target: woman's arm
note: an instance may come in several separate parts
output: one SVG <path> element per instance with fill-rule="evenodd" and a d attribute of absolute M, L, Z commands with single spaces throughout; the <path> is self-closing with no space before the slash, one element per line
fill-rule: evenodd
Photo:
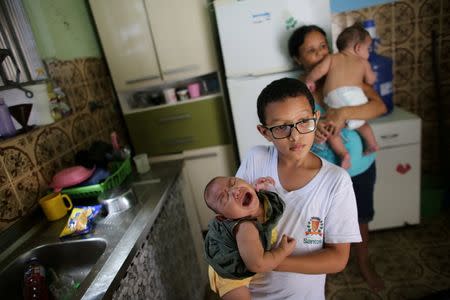
<path fill-rule="evenodd" d="M 348 106 L 337 109 L 329 108 L 326 113 L 326 120 L 338 129 L 344 128 L 345 121 L 350 119 L 367 120 L 375 118 L 385 113 L 387 109 L 382 99 L 377 93 L 371 86 L 367 84 L 363 84 L 362 88 L 364 92 L 368 99 L 368 102 L 364 104 L 355 106 Z"/>
<path fill-rule="evenodd" d="M 350 250 L 350 243 L 341 243 L 339 244 L 325 244 L 323 249 L 303 255 L 289 256 L 284 259 L 275 269 L 276 271 L 300 273 L 307 274 L 328 274 L 340 272 L 344 269 L 348 261 Z"/>

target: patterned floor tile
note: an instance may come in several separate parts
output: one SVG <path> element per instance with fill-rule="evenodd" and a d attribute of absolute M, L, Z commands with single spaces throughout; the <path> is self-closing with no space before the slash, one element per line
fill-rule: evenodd
<path fill-rule="evenodd" d="M 377 294 L 371 291 L 370 289 L 366 288 L 355 288 L 349 287 L 347 288 L 343 288 L 331 293 L 327 299 L 334 300 L 362 300 L 360 299 L 369 300 L 381 300 L 382 298 Z"/>
<path fill-rule="evenodd" d="M 378 293 L 372 292 L 366 284 L 360 274 L 353 256 L 342 274 L 345 279 L 337 279 L 346 281 L 346 285 L 335 285 L 337 275 L 327 275 L 327 299 L 386 299 L 390 300 L 405 299 L 419 299 L 450 288 L 450 242 L 447 230 L 450 222 L 450 212 L 423 221 L 419 226 L 407 227 L 375 232 L 371 232 L 370 259 L 376 270 L 385 282 L 385 289 Z M 391 246 L 394 241 L 398 241 L 396 247 Z M 449 299 L 447 298 L 433 298 L 437 299 Z"/>
<path fill-rule="evenodd" d="M 406 285 L 402 285 L 391 287 L 388 293 L 387 298 L 387 299 L 391 300 L 410 299 L 419 299 L 428 295 L 434 292 L 436 290 L 434 290 L 428 286 L 420 284 L 415 284 L 411 285 L 405 284 Z"/>
<path fill-rule="evenodd" d="M 427 247 L 423 248 L 420 253 L 420 257 L 424 265 L 439 275 L 444 276 L 450 279 L 450 243 L 450 242 L 446 245 Z"/>

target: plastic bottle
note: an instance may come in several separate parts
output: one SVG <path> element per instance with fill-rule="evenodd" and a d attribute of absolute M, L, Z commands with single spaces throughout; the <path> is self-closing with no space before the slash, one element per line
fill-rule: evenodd
<path fill-rule="evenodd" d="M 374 88 L 382 98 L 387 108 L 387 114 L 391 112 L 393 108 L 393 67 L 393 62 L 391 58 L 385 56 L 379 55 L 376 51 L 379 43 L 379 39 L 376 33 L 376 28 L 374 20 L 365 20 L 363 23 L 364 28 L 368 31 L 372 39 L 372 45 L 370 49 L 369 61 L 371 65 L 373 70 L 377 76 Z"/>
<path fill-rule="evenodd" d="M 35 258 L 31 258 L 27 263 L 24 274 L 23 291 L 23 296 L 25 300 L 31 300 L 29 299 L 38 300 L 45 300 L 49 299 L 49 292 L 48 287 L 46 281 L 45 269 L 43 265 Z"/>
<path fill-rule="evenodd" d="M 11 115 L 7 106 L 5 103 L 3 98 L 0 98 L 0 136 L 5 137 L 10 137 L 15 135 L 16 134 L 16 130 L 14 125 L 12 119 Z"/>

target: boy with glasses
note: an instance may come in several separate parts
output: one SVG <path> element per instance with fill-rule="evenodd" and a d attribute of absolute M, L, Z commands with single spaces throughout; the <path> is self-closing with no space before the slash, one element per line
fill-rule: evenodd
<path fill-rule="evenodd" d="M 344 270 L 349 257 L 350 243 L 361 241 L 358 224 L 355 198 L 350 177 L 345 170 L 326 161 L 310 152 L 315 136 L 316 122 L 320 117 L 320 112 L 314 110 L 314 99 L 306 85 L 297 79 L 285 78 L 272 82 L 263 89 L 257 100 L 257 112 L 261 124 L 256 126 L 258 130 L 273 146 L 255 146 L 245 156 L 236 175 L 248 182 L 253 182 L 264 175 L 274 178 L 276 191 L 285 202 L 285 210 L 277 226 L 279 236 L 287 235 L 296 240 L 296 246 L 291 255 L 286 257 L 272 272 L 267 272 L 253 278 L 249 287 L 252 299 L 289 299 L 293 300 L 304 299 L 325 299 L 325 281 L 327 273 L 336 273 Z"/>

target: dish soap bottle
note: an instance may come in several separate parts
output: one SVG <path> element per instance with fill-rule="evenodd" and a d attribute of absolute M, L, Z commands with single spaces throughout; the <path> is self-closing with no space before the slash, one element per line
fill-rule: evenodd
<path fill-rule="evenodd" d="M 7 106 L 5 103 L 3 98 L 0 98 L 0 136 L 5 137 L 10 137 L 15 135 L 16 134 L 16 130 L 14 125 L 12 119 L 11 115 Z"/>
<path fill-rule="evenodd" d="M 49 299 L 49 294 L 48 287 L 46 281 L 45 268 L 36 258 L 32 258 L 27 262 L 24 274 L 23 291 L 23 296 L 25 300 L 38 300 L 45 300 Z"/>

